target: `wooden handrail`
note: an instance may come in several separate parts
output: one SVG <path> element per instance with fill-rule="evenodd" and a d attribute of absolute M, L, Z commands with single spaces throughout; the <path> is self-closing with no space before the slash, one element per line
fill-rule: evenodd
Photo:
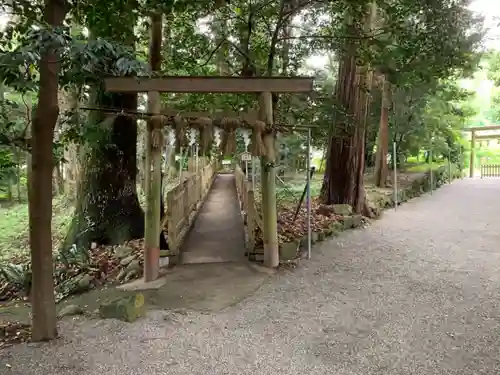
<path fill-rule="evenodd" d="M 166 208 L 165 223 L 167 228 L 169 248 L 172 255 L 177 255 L 184 240 L 198 212 L 210 189 L 214 179 L 217 168 L 216 162 L 213 162 L 201 168 L 198 172 L 193 174 L 169 190 L 166 196 Z"/>

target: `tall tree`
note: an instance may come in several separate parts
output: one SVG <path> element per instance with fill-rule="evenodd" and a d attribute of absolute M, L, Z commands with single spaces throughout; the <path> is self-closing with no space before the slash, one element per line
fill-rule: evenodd
<path fill-rule="evenodd" d="M 66 248 L 72 244 L 83 247 L 89 246 L 91 242 L 103 244 L 117 244 L 130 239 L 144 237 L 144 214 L 138 200 L 136 184 L 137 167 L 136 162 L 137 136 L 137 122 L 136 117 L 119 113 L 133 112 L 137 111 L 137 94 L 106 93 L 101 83 L 92 88 L 91 103 L 94 108 L 108 108 L 120 114 L 116 115 L 100 111 L 93 111 L 89 116 L 89 124 L 99 130 L 95 133 L 97 137 L 83 146 L 83 164 L 77 192 L 77 201 L 74 216 L 65 243 Z M 117 0 L 105 3 L 89 2 L 86 8 L 82 8 L 85 24 L 88 26 L 92 40 L 102 38 L 133 49 L 135 42 L 134 27 L 137 23 L 139 4 L 134 0 Z M 107 62 L 107 71 L 113 71 L 113 67 L 122 72 L 126 72 L 127 68 L 120 65 L 120 56 L 112 56 Z M 116 23 L 112 18 L 121 20 Z"/>
<path fill-rule="evenodd" d="M 409 86 L 416 84 L 433 84 L 444 78 L 450 77 L 458 71 L 470 71 L 478 63 L 475 51 L 482 34 L 481 25 L 468 8 L 469 0 L 461 0 L 454 2 L 443 0 L 432 4 L 410 0 L 386 1 L 380 0 L 377 4 L 377 11 L 382 13 L 385 18 L 381 29 L 362 34 L 358 30 L 347 31 L 349 48 L 342 52 L 341 65 L 348 54 L 355 55 L 360 64 L 370 63 L 373 70 L 384 76 L 391 84 L 393 88 Z M 322 190 L 322 198 L 327 203 L 345 203 L 352 204 L 358 212 L 363 208 L 362 196 L 355 182 L 359 179 L 360 163 L 355 162 L 354 151 L 349 151 L 351 147 L 362 150 L 361 146 L 352 140 L 360 135 L 355 130 L 361 126 L 356 121 L 357 113 L 353 110 L 354 106 L 339 98 L 340 107 L 337 123 L 337 130 L 330 143 L 329 158 L 330 165 L 337 165 L 332 169 L 327 169 Z M 360 3 L 345 8 L 353 12 L 351 23 L 359 24 L 362 18 L 358 9 L 364 4 Z M 338 86 L 357 85 L 356 80 L 349 82 L 340 73 Z M 346 132 L 345 120 L 346 115 L 354 125 Z M 337 88 L 338 92 L 352 92 L 354 96 L 358 89 L 341 89 Z M 385 137 L 384 142 L 380 150 L 388 149 Z M 363 39 L 357 44 L 352 40 Z M 351 72 L 342 68 L 338 71 Z"/>
<path fill-rule="evenodd" d="M 336 99 L 342 108 L 342 112 L 330 137 L 326 168 L 322 191 L 322 200 L 328 204 L 345 203 L 351 205 L 357 212 L 361 212 L 365 203 L 365 196 L 363 179 L 366 120 L 369 98 L 367 92 L 372 83 L 372 76 L 369 66 L 358 66 L 362 46 L 360 41 L 365 34 L 371 30 L 375 13 L 375 4 L 363 4 L 347 8 L 347 29 L 350 35 L 359 40 L 357 41 L 350 39 L 346 41 L 345 48 L 340 59 L 338 81 L 336 87 Z"/>
<path fill-rule="evenodd" d="M 57 337 L 56 311 L 53 287 L 52 234 L 51 228 L 52 210 L 52 184 L 53 156 L 52 148 L 54 131 L 59 113 L 58 98 L 58 78 L 60 66 L 55 39 L 43 46 L 39 65 L 40 85 L 38 100 L 39 105 L 33 120 L 31 145 L 32 149 L 32 162 L 31 181 L 28 186 L 29 194 L 29 217 L 32 270 L 32 300 L 33 322 L 32 336 L 35 341 L 49 340 Z M 45 0 L 44 19 L 50 32 L 54 33 L 55 29 L 62 26 L 67 10 L 67 3 L 62 0 Z"/>

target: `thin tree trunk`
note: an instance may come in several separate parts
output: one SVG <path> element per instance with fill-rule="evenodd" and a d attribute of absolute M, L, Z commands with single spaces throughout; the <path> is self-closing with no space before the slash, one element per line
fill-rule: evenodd
<path fill-rule="evenodd" d="M 9 175 L 7 183 L 7 200 L 8 202 L 12 202 L 13 200 L 13 181 L 12 177 L 9 172 Z"/>
<path fill-rule="evenodd" d="M 40 78 L 40 86 L 38 98 L 38 106 L 32 128 L 32 162 L 31 181 L 29 189 L 29 226 L 32 269 L 32 308 L 33 318 L 32 337 L 34 341 L 50 340 L 57 337 L 57 326 L 53 279 L 52 238 L 51 231 L 52 207 L 52 185 L 53 153 L 52 148 L 54 131 L 59 112 L 58 99 L 58 76 L 60 67 L 58 54 L 53 50 L 48 48 L 42 55 L 39 66 Z M 66 3 L 61 0 L 45 0 L 44 18 L 48 24 L 54 27 L 62 26 L 66 13 Z"/>
<path fill-rule="evenodd" d="M 76 194 L 78 184 L 77 182 L 79 174 L 79 168 L 80 158 L 79 156 L 80 146 L 74 143 L 70 143 L 64 151 L 64 159 L 67 161 L 63 165 L 62 173 L 64 185 L 64 189 L 63 189 L 72 200 L 76 199 Z M 75 87 L 71 87 L 68 91 L 63 91 L 66 100 L 64 102 L 68 109 L 71 109 L 74 115 L 71 120 L 72 126 L 78 126 L 80 121 L 79 114 L 79 105 L 81 88 Z"/>
<path fill-rule="evenodd" d="M 226 0 L 216 0 L 216 7 L 220 10 L 216 17 L 214 21 L 215 30 L 216 42 L 219 47 L 216 56 L 216 63 L 218 74 L 222 76 L 230 74 L 228 64 L 226 60 L 228 56 L 228 44 L 226 40 L 227 36 L 227 30 L 226 19 L 224 9 L 220 9 L 226 4 Z"/>
<path fill-rule="evenodd" d="M 20 160 L 19 155 L 17 152 L 16 161 L 16 185 L 17 201 L 20 202 L 21 202 L 22 198 L 21 197 L 21 175 Z"/>
<path fill-rule="evenodd" d="M 62 163 L 58 162 L 55 168 L 56 185 L 57 187 L 57 193 L 60 194 L 64 194 L 65 191 L 64 180 L 62 172 L 63 167 Z"/>
<path fill-rule="evenodd" d="M 390 99 L 390 83 L 383 77 L 382 88 L 382 93 L 381 110 L 379 131 L 378 138 L 378 143 L 376 156 L 375 183 L 377 187 L 385 187 L 387 182 L 388 172 L 387 156 L 389 151 L 389 127 L 388 120 L 389 122 Z"/>
<path fill-rule="evenodd" d="M 52 190 L 53 196 L 57 196 L 60 194 L 59 187 L 57 183 L 57 174 L 56 169 L 57 171 L 57 166 L 55 166 L 52 173 Z"/>

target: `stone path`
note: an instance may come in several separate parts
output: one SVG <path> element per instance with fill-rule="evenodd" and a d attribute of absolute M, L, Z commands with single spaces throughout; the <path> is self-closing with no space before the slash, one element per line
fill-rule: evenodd
<path fill-rule="evenodd" d="M 236 262 L 245 260 L 244 226 L 241 214 L 233 174 L 217 174 L 214 182 L 205 202 L 201 208 L 195 222 L 182 247 L 181 254 L 182 264 Z"/>
<path fill-rule="evenodd" d="M 0 353 L 0 373 L 8 375 L 51 374 L 55 375 L 160 374 L 184 375 L 219 374 L 305 375 L 318 374 L 347 375 L 482 375 L 500 374 L 500 180 L 463 180 L 441 188 L 432 195 L 416 199 L 393 211 L 386 212 L 384 217 L 365 230 L 352 231 L 313 248 L 313 259 L 292 272 L 281 272 L 246 300 L 218 312 L 202 313 L 191 311 L 184 313 L 153 311 L 146 318 L 133 324 L 110 321 L 66 320 L 61 326 L 62 338 L 52 343 L 20 345 Z"/>

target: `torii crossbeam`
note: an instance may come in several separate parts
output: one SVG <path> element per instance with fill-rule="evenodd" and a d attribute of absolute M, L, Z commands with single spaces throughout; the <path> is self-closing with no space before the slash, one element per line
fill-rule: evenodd
<path fill-rule="evenodd" d="M 141 77 L 120 77 L 106 78 L 104 81 L 106 91 L 120 93 L 158 92 L 181 93 L 259 93 L 263 92 L 282 93 L 305 93 L 313 91 L 313 79 L 310 77 L 238 77 L 216 76 L 201 77 L 179 76 L 164 76 L 155 78 Z"/>

